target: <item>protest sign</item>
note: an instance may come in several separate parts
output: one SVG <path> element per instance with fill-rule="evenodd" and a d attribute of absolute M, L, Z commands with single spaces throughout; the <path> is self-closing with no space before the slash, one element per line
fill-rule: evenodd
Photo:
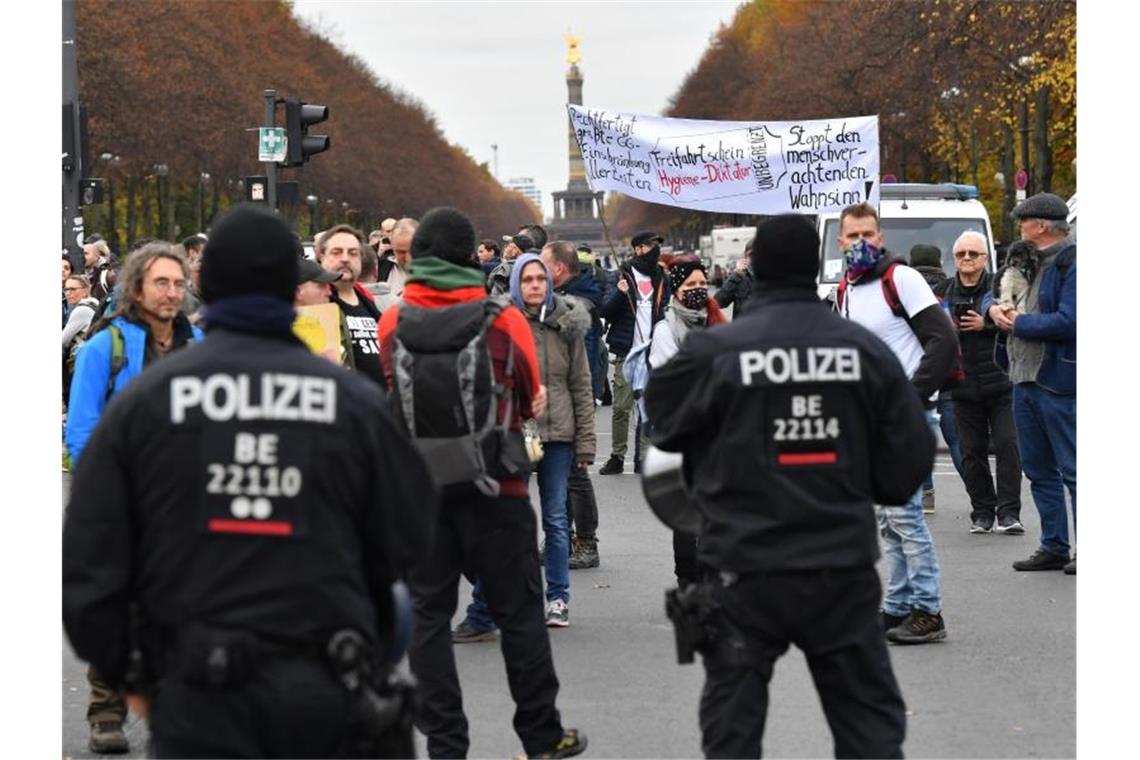
<path fill-rule="evenodd" d="M 331 303 L 295 307 L 296 316 L 293 326 L 293 333 L 304 342 L 313 353 L 324 356 L 335 363 L 342 365 L 340 329 L 340 313 L 338 305 Z"/>
<path fill-rule="evenodd" d="M 806 214 L 839 211 L 851 204 L 865 201 L 877 206 L 879 197 L 878 116 L 791 121 L 750 122 L 679 119 L 614 112 L 568 105 L 572 129 L 582 154 L 589 183 L 593 190 L 614 190 L 645 201 L 695 210 L 732 213 L 773 214 L 792 212 Z"/>

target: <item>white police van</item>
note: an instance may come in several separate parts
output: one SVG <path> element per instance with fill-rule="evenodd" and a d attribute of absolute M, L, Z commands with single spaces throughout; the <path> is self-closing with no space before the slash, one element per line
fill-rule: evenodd
<path fill-rule="evenodd" d="M 953 245 L 960 234 L 968 229 L 980 232 L 986 238 L 991 272 L 996 269 L 996 255 L 990 221 L 986 208 L 978 199 L 977 189 L 973 185 L 897 183 L 881 185 L 879 210 L 884 246 L 888 251 L 906 258 L 912 246 L 919 243 L 937 246 L 942 254 L 942 266 L 948 276 L 954 274 Z M 821 265 L 818 289 L 820 297 L 834 299 L 834 294 L 844 270 L 844 261 L 839 241 L 839 212 L 818 215 L 817 223 L 821 244 Z"/>

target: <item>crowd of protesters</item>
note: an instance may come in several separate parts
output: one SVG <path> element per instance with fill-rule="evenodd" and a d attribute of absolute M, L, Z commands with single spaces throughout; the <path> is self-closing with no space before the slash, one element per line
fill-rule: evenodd
<path fill-rule="evenodd" d="M 384 315 L 409 299 L 479 286 L 523 315 L 544 395 L 528 428 L 544 452 L 537 464 L 547 627 L 570 625 L 570 570 L 599 567 L 599 511 L 589 467 L 604 457 L 598 475 L 623 473 L 633 427 L 632 469 L 639 473 L 651 430 L 642 398 L 650 372 L 668 362 L 687 338 L 758 306 L 749 251 L 722 287 L 710 293 L 710 272 L 697 254 L 662 254 L 664 239 L 651 230 L 633 236 L 628 253 L 599 256 L 587 244 L 550 240 L 543 226 L 528 223 L 509 234 L 477 240 L 462 262 L 416 261 L 419 219 L 389 218 L 367 236 L 348 224 L 337 225 L 315 236 L 312 259 L 302 262 L 293 305 L 336 304 L 342 341 L 327 357 L 393 392 L 384 359 Z M 965 380 L 930 403 L 970 499 L 971 533 L 1020 534 L 1021 473 L 1024 468 L 1043 519 L 1042 548 L 1028 560 L 1014 564 L 1017 570 L 1075 569 L 1075 554 L 1070 557 L 1062 482 L 1071 493 L 1075 523 L 1075 461 L 1064 434 L 1076 427 L 1063 362 L 1047 384 L 1040 377 L 1053 368 L 1054 344 L 1071 344 L 1075 368 L 1075 264 L 1063 219 L 1064 205 L 1036 196 L 1018 208 L 1024 237 L 1047 254 L 1048 284 L 1036 277 L 1029 298 L 1012 308 L 995 296 L 996 276 L 986 270 L 986 239 L 966 232 L 954 243 L 955 274 L 945 276 L 939 250 L 916 245 L 908 263 L 922 276 L 901 278 L 915 303 L 937 304 L 950 315 L 965 368 Z M 74 272 L 66 254 L 62 266 L 62 352 L 65 470 L 75 465 L 107 401 L 150 364 L 200 337 L 211 318 L 203 305 L 198 276 L 207 235 L 194 235 L 177 244 L 141 239 L 118 257 L 98 234 L 83 242 L 84 271 Z M 99 752 L 124 751 L 125 703 L 90 670 L 91 749 Z M 469 577 L 475 588 L 464 621 L 450 633 L 454 643 L 493 640 L 498 634 L 480 577 Z M 883 252 L 877 217 L 857 208 L 843 220 L 871 219 L 866 232 L 839 243 L 854 252 L 847 263 Z M 700 577 L 694 538 L 674 535 L 675 574 L 681 583 Z M 595 410 L 612 405 L 612 449 L 606 458 L 596 445 Z M 908 607 L 883 611 L 892 629 L 904 620 Z M 933 513 L 933 483 L 916 498 Z M 946 635 L 939 616 L 940 637 L 910 639 L 908 644 L 939 640 Z M 919 355 L 928 345 L 915 326 Z M 996 455 L 996 487 L 987 457 Z M 877 258 L 861 271 L 883 269 Z M 848 299 L 861 283 L 853 280 Z"/>

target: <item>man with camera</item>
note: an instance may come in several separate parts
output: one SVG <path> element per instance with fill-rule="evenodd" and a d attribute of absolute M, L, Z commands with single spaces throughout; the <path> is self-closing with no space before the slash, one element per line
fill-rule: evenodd
<path fill-rule="evenodd" d="M 1012 413 L 1012 392 L 1009 380 L 993 361 L 996 327 L 984 319 L 982 301 L 991 288 L 993 276 L 986 268 L 988 246 L 985 236 L 975 231 L 965 231 L 953 244 L 956 277 L 946 279 L 935 291 L 948 306 L 957 327 L 965 371 L 964 381 L 951 391 L 962 464 L 961 473 L 971 504 L 971 534 L 984 534 L 992 532 L 1011 535 L 1025 534 L 1020 519 L 1021 465 Z M 996 491 L 988 460 L 991 442 L 996 461 Z"/>
<path fill-rule="evenodd" d="M 646 398 L 654 443 L 665 450 L 682 452 L 692 501 L 700 515 L 699 561 L 716 572 L 713 579 L 671 594 L 706 598 L 697 626 L 678 624 L 679 656 L 685 656 L 686 632 L 696 632 L 707 676 L 700 707 L 703 752 L 709 757 L 759 757 L 774 663 L 793 643 L 804 652 L 832 732 L 837 757 L 901 757 L 905 725 L 904 705 L 889 661 L 879 611 L 881 585 L 874 564 L 879 555 L 874 503 L 901 504 L 916 491 L 932 465 L 934 448 L 920 400 L 890 347 L 865 328 L 828 310 L 816 297 L 819 239 L 814 227 L 800 215 L 774 216 L 757 227 L 752 256 L 755 285 L 753 307 L 733 322 L 693 334 L 669 363 L 651 372 Z"/>

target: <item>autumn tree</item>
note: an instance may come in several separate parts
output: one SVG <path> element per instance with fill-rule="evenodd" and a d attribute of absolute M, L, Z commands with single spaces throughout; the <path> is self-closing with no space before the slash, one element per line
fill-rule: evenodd
<path fill-rule="evenodd" d="M 1034 189 L 1069 194 L 1076 188 L 1072 160 L 1075 156 L 1075 2 L 1071 0 L 1008 1 L 988 0 L 875 0 L 848 4 L 819 0 L 755 0 L 739 8 L 732 22 L 717 32 L 701 60 L 670 101 L 665 116 L 722 120 L 789 120 L 879 114 L 881 170 L 909 181 L 959 181 L 977 185 L 993 221 L 1006 220 L 1013 200 L 1013 173 L 1022 160 L 1015 150 L 1028 134 Z M 616 234 L 628 235 L 639 227 L 670 229 L 683 240 L 718 223 L 740 223 L 741 217 L 691 212 L 623 197 L 615 205 L 611 221 Z"/>
<path fill-rule="evenodd" d="M 144 235 L 174 239 L 197 229 L 198 209 L 204 207 L 206 220 L 245 197 L 239 179 L 264 171 L 256 156 L 256 127 L 264 124 L 264 89 L 275 89 L 280 97 L 297 97 L 329 106 L 330 119 L 314 132 L 330 135 L 332 147 L 301 168 L 280 171 L 280 179 L 298 181 L 301 196 L 318 195 L 321 226 L 342 220 L 370 228 L 386 216 L 419 216 L 435 205 L 461 207 L 487 235 L 499 234 L 540 218 L 537 209 L 518 194 L 505 190 L 458 147 L 448 143 L 423 104 L 383 83 L 358 57 L 347 55 L 295 19 L 288 3 L 239 0 L 207 4 L 182 0 L 149 3 L 84 0 L 76 5 L 80 96 L 88 108 L 91 155 L 118 157 L 95 165 L 96 172 L 108 175 L 118 193 L 111 209 L 89 209 L 92 229 L 113 230 L 121 243 Z M 306 234 L 308 214 L 303 203 L 298 207 L 281 209 Z"/>

